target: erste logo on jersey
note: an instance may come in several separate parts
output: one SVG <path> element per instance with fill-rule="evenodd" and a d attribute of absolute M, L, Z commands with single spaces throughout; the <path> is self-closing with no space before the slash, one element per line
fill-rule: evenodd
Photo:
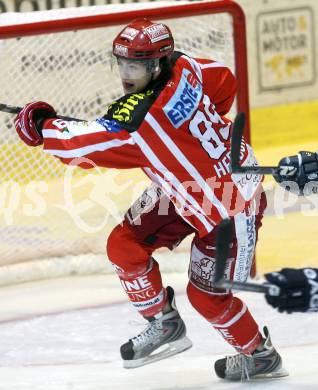
<path fill-rule="evenodd" d="M 179 128 L 182 124 L 191 118 L 197 108 L 202 97 L 202 86 L 201 84 L 188 69 L 183 69 L 181 78 L 177 88 L 174 94 L 167 104 L 163 108 L 164 111 L 169 120 L 175 128 Z"/>

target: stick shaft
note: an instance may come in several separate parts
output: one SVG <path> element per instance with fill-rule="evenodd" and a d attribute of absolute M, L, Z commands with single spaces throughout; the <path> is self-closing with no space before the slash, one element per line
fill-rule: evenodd
<path fill-rule="evenodd" d="M 232 173 L 245 174 L 243 173 L 260 174 L 268 174 L 272 175 L 277 173 L 278 171 L 278 167 L 270 166 L 232 166 Z"/>
<path fill-rule="evenodd" d="M 233 125 L 231 136 L 231 160 L 232 172 L 234 172 L 234 168 L 235 166 L 238 170 L 240 167 L 240 151 L 243 134 L 245 123 L 245 114 L 242 112 L 237 114 L 234 120 Z"/>
<path fill-rule="evenodd" d="M 18 114 L 22 109 L 22 107 L 14 106 L 12 106 L 0 103 L 0 111 L 12 114 Z M 57 118 L 64 120 L 71 121 L 82 121 L 81 119 L 70 117 L 58 115 Z"/>
<path fill-rule="evenodd" d="M 246 291 L 260 293 L 266 293 L 270 295 L 275 296 L 279 295 L 280 291 L 279 287 L 274 285 L 264 283 L 264 284 L 253 283 L 249 282 L 243 282 L 233 281 L 222 279 L 217 283 L 216 282 L 216 287 L 227 289 L 232 289 L 242 291 Z"/>
<path fill-rule="evenodd" d="M 246 282 L 242 282 L 229 280 L 224 278 L 227 259 L 229 255 L 230 249 L 230 243 L 232 239 L 233 231 L 233 221 L 230 219 L 224 219 L 219 225 L 217 229 L 216 236 L 216 263 L 214 279 L 213 284 L 216 287 L 226 289 L 233 289 L 243 291 L 247 291 L 261 293 L 266 293 L 275 296 L 279 295 L 280 291 L 279 287 L 267 283 L 261 284 Z"/>
<path fill-rule="evenodd" d="M 231 167 L 232 173 L 242 174 L 246 173 L 255 174 L 270 175 L 274 175 L 278 173 L 278 167 L 270 166 L 241 166 L 239 161 L 243 134 L 245 123 L 245 113 L 239 113 L 236 117 L 233 123 L 232 135 L 231 140 Z"/>

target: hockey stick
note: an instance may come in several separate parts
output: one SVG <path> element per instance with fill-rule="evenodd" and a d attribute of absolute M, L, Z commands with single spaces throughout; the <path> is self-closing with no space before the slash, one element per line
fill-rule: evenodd
<path fill-rule="evenodd" d="M 12 106 L 0 103 L 0 111 L 12 114 L 18 114 L 22 109 L 22 107 Z M 57 118 L 68 121 L 82 121 L 81 119 L 70 117 L 58 115 Z"/>
<path fill-rule="evenodd" d="M 224 219 L 218 227 L 216 238 L 216 267 L 213 286 L 225 289 L 233 289 L 243 291 L 247 291 L 261 293 L 267 293 L 270 295 L 275 296 L 279 295 L 280 291 L 279 287 L 267 283 L 261 284 L 246 282 L 241 282 L 224 279 L 224 273 L 226 265 L 226 262 L 228 258 L 233 226 L 231 219 Z"/>
<path fill-rule="evenodd" d="M 242 173 L 265 174 L 269 174 L 273 175 L 278 173 L 278 167 L 270 166 L 241 166 L 239 162 L 242 139 L 245 123 L 245 114 L 242 112 L 236 115 L 233 125 L 231 143 L 231 167 L 232 173 Z"/>

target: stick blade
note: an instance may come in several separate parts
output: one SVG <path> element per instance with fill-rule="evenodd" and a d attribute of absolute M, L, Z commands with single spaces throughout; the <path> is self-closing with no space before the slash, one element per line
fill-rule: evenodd
<path fill-rule="evenodd" d="M 232 226 L 233 224 L 231 219 L 224 219 L 219 225 L 217 229 L 216 240 L 216 267 L 215 271 L 214 284 L 217 285 L 219 281 L 223 279 L 227 260 L 229 256 L 230 245 L 232 236 Z"/>
<path fill-rule="evenodd" d="M 240 156 L 240 151 L 243 134 L 245 125 L 245 113 L 241 112 L 242 113 L 237 114 L 234 121 L 232 130 L 231 143 L 231 168 L 233 173 L 239 171 L 240 167 L 240 162 L 239 164 Z"/>

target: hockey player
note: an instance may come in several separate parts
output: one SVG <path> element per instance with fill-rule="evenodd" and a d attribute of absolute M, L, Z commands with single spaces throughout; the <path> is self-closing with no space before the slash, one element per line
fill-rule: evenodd
<path fill-rule="evenodd" d="M 278 272 L 269 273 L 265 275 L 266 279 L 271 283 L 280 287 L 280 294 L 276 296 L 265 295 L 268 303 L 281 312 L 307 312 L 318 311 L 318 269 L 307 268 L 303 269 L 299 269 L 285 268 Z M 278 173 L 274 177 L 279 184 L 283 186 L 286 190 L 290 190 L 300 195 L 317 194 L 318 184 L 318 157 L 317 153 L 300 151 L 297 155 L 285 157 L 279 162 L 279 168 Z"/>
<path fill-rule="evenodd" d="M 238 381 L 243 377 L 276 377 L 285 375 L 280 356 L 272 345 L 266 327 L 263 336 L 245 304 L 230 292 L 215 288 L 212 281 L 215 264 L 215 235 L 218 224 L 223 218 L 232 217 L 235 225 L 230 256 L 226 273 L 227 278 L 243 281 L 248 277 L 253 261 L 258 232 L 266 203 L 265 195 L 261 185 L 262 177 L 235 175 L 230 174 L 230 140 L 231 122 L 224 116 L 232 105 L 236 91 L 236 80 L 228 68 L 212 60 L 192 58 L 174 50 L 174 41 L 169 28 L 164 24 L 141 19 L 132 22 L 121 31 L 113 42 L 113 53 L 117 61 L 125 95 L 109 105 L 106 115 L 91 122 L 66 122 L 58 119 L 54 108 L 44 102 L 34 102 L 26 105 L 15 119 L 16 130 L 23 141 L 32 146 L 44 145 L 44 151 L 55 156 L 68 165 L 76 157 L 81 167 L 88 168 L 87 158 L 99 166 L 123 169 L 140 167 L 154 183 L 127 213 L 123 223 L 115 227 L 107 241 L 107 253 L 132 304 L 148 322 L 147 329 L 121 346 L 121 354 L 126 368 L 137 367 L 191 348 L 191 342 L 186 336 L 186 327 L 176 307 L 173 288 L 163 286 L 158 264 L 152 255 L 155 249 L 165 245 L 171 249 L 187 235 L 194 232 L 189 270 L 188 297 L 194 307 L 239 354 L 215 361 L 215 370 L 219 377 Z M 244 142 L 241 153 L 242 164 L 256 163 L 251 147 Z"/>

